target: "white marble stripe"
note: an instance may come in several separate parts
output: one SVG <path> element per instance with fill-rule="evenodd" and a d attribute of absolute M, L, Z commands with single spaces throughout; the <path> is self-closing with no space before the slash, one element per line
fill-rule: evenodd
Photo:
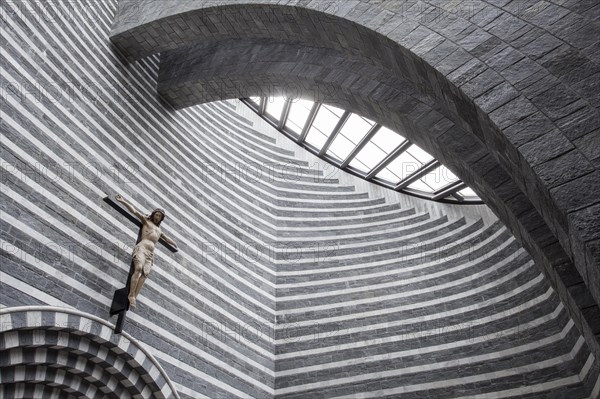
<path fill-rule="evenodd" d="M 389 233 L 400 232 L 413 227 L 417 223 L 412 219 L 418 219 L 423 216 L 427 216 L 427 221 L 432 222 L 434 219 L 429 218 L 429 214 L 425 213 L 415 213 L 415 214 L 394 218 L 392 214 L 388 220 L 369 223 L 343 226 L 345 230 L 353 229 L 366 228 L 370 226 L 382 226 L 379 229 L 360 233 L 360 237 L 357 237 L 356 233 L 350 234 L 336 234 L 334 233 L 315 236 L 315 232 L 330 232 L 333 230 L 344 230 L 339 228 L 333 228 L 329 226 L 301 227 L 281 227 L 277 230 L 280 235 L 280 240 L 284 240 L 288 239 L 297 242 L 312 242 L 316 240 L 322 241 L 351 239 L 364 239 L 384 233 Z M 305 232 L 307 236 L 285 236 L 281 233 L 292 232 Z M 396 223 L 408 222 L 401 226 L 395 226 Z M 376 215 L 381 215 L 381 212 Z"/>
<path fill-rule="evenodd" d="M 435 254 L 447 249 L 460 248 L 461 245 L 468 245 L 470 250 L 474 251 L 474 248 L 479 248 L 495 239 L 498 235 L 502 234 L 504 229 L 500 229 L 491 236 L 482 241 L 474 245 L 472 244 L 473 238 L 479 237 L 486 228 L 486 225 L 465 237 L 463 237 L 443 246 L 424 251 L 414 254 L 402 256 L 402 260 L 406 261 L 414 259 L 419 259 L 427 255 Z M 300 260 L 296 263 L 301 270 L 293 271 L 282 271 L 278 272 L 278 276 L 299 276 L 317 274 L 327 274 L 331 272 L 347 271 L 365 268 L 364 264 L 344 266 L 314 268 L 315 262 L 306 262 Z M 439 241 L 453 236 L 457 232 L 468 228 L 468 224 L 440 236 L 437 236 L 430 239 L 418 243 L 401 246 L 401 240 L 398 248 L 392 248 L 380 250 L 370 251 L 362 257 L 366 260 L 373 256 L 386 254 L 395 255 L 402 255 L 403 250 L 418 249 L 425 245 Z M 357 254 L 345 254 L 337 256 L 328 256 L 327 260 L 352 260 L 357 258 Z M 381 261 L 371 262 L 368 265 L 375 265 L 389 263 L 390 259 L 385 259 Z M 454 259 L 464 255 L 462 251 L 457 254 L 444 258 L 444 260 Z M 417 238 L 423 233 L 417 232 L 406 236 L 406 238 Z M 454 221 L 448 221 L 444 226 L 450 225 Z M 278 259 L 278 264 L 286 264 Z M 433 232 L 441 227 L 432 228 Z"/>
<path fill-rule="evenodd" d="M 600 396 L 600 374 L 597 378 L 596 382 L 592 390 L 592 394 L 591 392 L 590 397 L 592 399 L 598 399 Z"/>
<path fill-rule="evenodd" d="M 210 397 L 205 395 L 200 392 L 193 390 L 185 386 L 178 383 L 174 383 L 173 385 L 175 386 L 176 390 L 180 393 L 182 393 L 195 399 L 215 399 Z"/>
<path fill-rule="evenodd" d="M 425 338 L 443 334 L 450 332 L 458 332 L 471 329 L 489 324 L 499 320 L 514 316 L 540 304 L 548 301 L 553 292 L 550 287 L 545 293 L 526 302 L 502 311 L 498 313 L 494 313 L 482 318 L 476 319 L 469 319 L 456 324 L 447 324 L 442 328 L 435 328 L 427 330 L 421 330 L 395 335 L 345 343 L 338 343 L 333 345 L 276 354 L 276 360 L 282 360 L 312 356 L 318 356 L 327 353 L 349 350 L 370 346 L 397 342 L 415 338 Z M 558 306 L 552 314 L 552 318 L 556 318 L 563 308 L 562 302 Z"/>
<path fill-rule="evenodd" d="M 332 230 L 337 230 L 342 231 L 346 229 L 356 229 L 368 227 L 380 227 L 380 232 L 389 231 L 393 231 L 404 227 L 405 226 L 395 227 L 389 227 L 394 225 L 392 224 L 408 221 L 424 216 L 431 220 L 429 213 L 425 212 L 417 212 L 405 216 L 393 218 L 393 215 L 398 213 L 398 210 L 382 212 L 376 214 L 377 216 L 382 215 L 390 215 L 388 219 L 382 221 L 366 222 L 368 221 L 357 223 L 354 220 L 335 217 L 331 218 L 319 218 L 319 221 L 347 221 L 343 226 L 332 226 L 328 225 L 318 226 L 312 226 L 308 227 L 304 226 L 278 226 L 278 233 L 305 231 L 307 234 L 318 231 L 328 232 Z M 317 237 L 325 239 L 332 238 L 343 237 L 345 236 L 331 235 L 320 235 Z M 369 232 L 365 233 L 366 236 L 378 233 L 377 231 L 375 232 Z M 307 237 L 292 237 L 295 239 L 307 239 Z"/>
<path fill-rule="evenodd" d="M 334 397 L 337 399 L 359 399 L 377 397 L 388 395 L 399 395 L 403 393 L 415 392 L 423 390 L 447 388 L 448 387 L 512 376 L 529 372 L 533 369 L 541 369 L 554 366 L 574 359 L 577 353 L 584 344 L 583 338 L 580 337 L 569 354 L 530 365 L 521 366 L 511 369 L 456 379 L 418 384 L 397 388 L 387 389 L 374 392 L 366 392 L 358 394 L 346 395 Z M 566 384 L 574 384 L 580 382 L 578 375 L 568 377 L 539 384 L 539 389 L 534 392 L 543 391 L 562 386 Z M 518 395 L 527 394 L 529 386 L 524 386 L 509 390 L 490 393 L 489 398 L 503 398 Z M 478 394 L 473 396 L 463 397 L 456 399 L 489 399 L 483 394 Z"/>
<path fill-rule="evenodd" d="M 327 274 L 334 272 L 354 271 L 364 269 L 371 269 L 378 266 L 384 266 L 392 264 L 400 264 L 400 260 L 405 261 L 422 258 L 426 254 L 435 254 L 443 249 L 461 248 L 459 245 L 465 244 L 469 244 L 469 249 L 473 251 L 480 248 L 494 240 L 498 236 L 503 233 L 503 229 L 500 229 L 491 236 L 480 242 L 478 242 L 474 245 L 464 238 L 464 237 L 450 244 L 446 244 L 441 248 L 437 248 L 409 255 L 405 255 L 400 259 L 394 258 L 375 261 L 369 261 L 369 257 L 375 254 L 395 254 L 402 255 L 402 251 L 421 247 L 420 243 L 408 245 L 406 247 L 394 248 L 378 251 L 370 252 L 363 263 L 345 266 L 325 267 L 316 269 L 280 271 L 276 274 L 280 277 L 289 277 L 310 275 Z M 358 276 L 349 276 L 330 279 L 321 279 L 314 281 L 291 283 L 289 287 L 298 287 L 308 285 L 330 284 L 332 282 L 344 282 L 349 280 L 354 281 L 355 278 L 366 279 L 379 273 L 367 274 L 364 273 Z M 425 269 L 429 267 L 434 267 L 439 265 L 438 260 L 426 262 L 415 266 L 409 266 L 402 269 L 408 271 Z M 356 254 L 352 255 L 343 255 L 335 257 L 328 256 L 327 259 L 348 260 L 356 259 Z M 459 258 L 465 255 L 463 250 L 457 253 L 443 258 L 447 261 Z M 487 252 L 478 257 L 478 259 L 486 259 L 495 254 L 492 252 Z M 297 261 L 296 264 L 300 268 L 304 263 L 310 265 L 315 263 Z M 472 233 L 471 237 L 476 237 L 480 235 L 483 228 L 478 232 Z M 287 284 L 279 284 L 277 288 L 288 288 Z M 512 237 L 505 242 L 511 242 L 516 240 Z"/>
<path fill-rule="evenodd" d="M 60 227 L 62 231 L 76 240 L 81 244 L 85 244 L 85 239 L 75 232 L 16 193 L 9 188 L 2 186 L 3 191 L 31 211 L 45 220 L 49 220 L 54 225 Z M 178 304 L 198 318 L 214 325 L 220 325 L 223 320 L 218 320 L 201 311 L 201 310 L 185 302 Z M 247 346 L 267 358 L 272 358 L 273 354 L 245 337 L 240 337 L 240 341 Z M 169 314 L 166 316 L 172 318 L 174 322 L 180 324 L 196 334 L 207 335 L 205 331 L 182 319 L 177 318 Z M 19 221 L 5 213 L 6 221 L 28 234 L 37 234 L 35 230 L 30 229 Z M 222 317 L 229 319 L 232 324 L 243 326 L 248 324 L 248 320 L 244 321 L 232 315 L 226 311 L 218 312 Z M 88 265 L 87 270 L 91 270 L 116 288 L 120 287 L 122 283 L 115 279 L 111 279 L 104 278 L 103 273 L 92 266 Z M 165 297 L 170 297 L 171 293 L 152 280 L 148 280 L 147 284 Z M 141 303 L 150 305 L 154 308 L 159 308 L 158 304 L 141 294 L 140 299 Z M 78 288 L 83 294 L 90 290 L 84 285 L 73 280 L 71 285 Z M 168 279 L 178 286 L 179 282 L 166 273 L 158 272 L 162 279 Z M 223 345 L 211 336 L 206 338 L 218 347 Z M 120 266 L 122 270 L 122 274 L 128 272 L 129 266 L 120 262 Z M 244 358 L 247 357 L 232 349 L 229 354 Z M 43 272 L 53 275 L 53 268 L 47 265 Z M 39 241 L 47 243 L 43 236 L 32 236 Z M 197 296 L 197 292 L 188 288 L 188 293 L 193 297 Z M 249 358 L 249 363 L 262 369 L 261 364 L 255 363 Z M 21 251 L 22 256 L 27 256 L 27 252 Z M 54 275 L 63 281 L 61 275 Z M 106 305 L 110 305 L 110 300 L 108 299 Z M 269 325 L 268 321 L 262 325 Z M 123 245 L 119 241 L 117 245 Z M 105 253 L 101 253 L 106 259 Z M 69 256 L 73 256 L 69 251 Z"/>
<path fill-rule="evenodd" d="M 441 284 L 436 284 L 423 288 L 384 294 L 353 300 L 339 301 L 317 305 L 312 305 L 306 306 L 303 300 L 299 301 L 302 307 L 275 311 L 277 315 L 301 314 L 307 312 L 313 312 L 343 308 L 343 307 L 369 304 L 420 295 L 426 293 L 430 293 L 447 289 L 466 283 L 471 282 L 476 286 L 477 280 L 499 270 L 502 267 L 507 265 L 513 261 L 515 256 L 511 255 L 501 261 L 496 262 L 489 267 L 478 272 Z M 408 279 L 400 279 L 396 282 L 390 283 L 374 284 L 366 287 L 365 292 L 371 292 L 380 288 L 399 287 L 440 277 L 452 273 L 445 270 L 443 271 L 429 275 L 416 277 Z M 325 293 L 316 293 L 312 298 L 321 298 L 329 296 L 330 292 Z M 467 268 L 462 265 L 458 269 L 462 270 Z M 282 301 L 278 299 L 278 304 Z"/>
<path fill-rule="evenodd" d="M 115 15 L 117 11 L 118 4 L 120 0 L 110 0 L 106 1 L 103 1 L 100 3 L 106 7 L 103 9 L 103 14 L 105 17 L 107 22 L 104 23 L 105 29 L 109 32 L 114 21 Z"/>
<path fill-rule="evenodd" d="M 373 226 L 386 224 L 395 221 L 394 216 L 398 214 L 399 210 L 393 209 L 395 210 L 381 211 L 368 215 L 363 215 L 359 214 L 355 216 L 347 216 L 349 215 L 328 217 L 328 215 L 316 216 L 289 217 L 273 215 L 271 218 L 277 222 L 299 222 L 297 221 L 306 222 L 339 222 L 339 224 L 331 224 L 322 229 L 333 228 L 342 229 L 348 226 L 352 226 L 356 227 L 361 225 L 360 222 L 361 218 L 380 216 L 390 216 L 383 221 L 371 222 Z M 306 229 L 306 227 L 295 227 L 280 226 L 276 227 L 282 231 L 286 231 L 288 229 L 295 231 Z M 387 205 L 391 205 L 394 203 L 390 203 Z M 398 220 L 402 220 L 400 217 Z"/>
<path fill-rule="evenodd" d="M 403 275 L 439 266 L 439 260 L 421 263 L 417 265 L 371 273 L 331 278 L 327 278 L 311 281 L 303 281 L 278 284 L 277 288 L 281 290 L 302 287 L 314 287 L 346 282 L 372 279 L 379 277 L 388 277 L 395 274 Z M 416 282 L 424 281 L 430 278 L 434 278 L 468 269 L 495 255 L 514 243 L 514 238 L 510 237 L 496 248 L 495 253 L 486 252 L 473 259 L 448 269 L 422 276 L 406 279 L 404 275 L 398 282 L 385 283 L 369 285 L 369 290 L 390 286 L 410 284 Z M 285 301 L 291 301 L 309 299 L 315 297 L 321 298 L 327 296 L 333 296 L 363 291 L 365 287 L 355 287 L 316 293 L 286 295 L 282 292 L 278 292 L 278 300 Z M 477 243 L 471 250 L 475 252 L 495 239 L 503 232 L 499 231 L 483 241 Z M 367 270 L 376 266 L 390 264 L 390 259 L 357 265 Z M 419 253 L 398 259 L 392 259 L 392 263 L 400 264 L 404 261 L 418 257 Z M 445 263 L 466 255 L 461 252 L 444 258 Z M 522 248 L 506 256 L 513 260 L 525 252 Z M 338 268 L 328 268 L 329 272 L 335 272 Z M 280 273 L 281 277 L 286 277 Z"/>
<path fill-rule="evenodd" d="M 327 337 L 343 336 L 366 331 L 371 331 L 374 335 L 378 329 L 385 329 L 429 321 L 437 320 L 466 313 L 471 311 L 480 310 L 484 308 L 515 296 L 532 288 L 536 285 L 544 282 L 544 277 L 540 274 L 534 279 L 508 292 L 499 295 L 493 298 L 459 308 L 433 314 L 386 322 L 382 322 L 359 327 L 345 328 L 341 330 L 327 332 Z M 275 345 L 282 346 L 290 341 L 295 342 L 310 341 L 315 339 L 315 334 L 307 334 L 300 336 L 292 336 L 284 338 L 280 338 L 275 341 Z M 295 323 L 287 327 L 289 328 L 294 327 Z"/>
<path fill-rule="evenodd" d="M 511 357 L 549 345 L 555 344 L 563 340 L 575 324 L 570 320 L 561 332 L 537 341 L 490 353 L 436 362 L 423 365 L 363 374 L 292 386 L 275 390 L 277 395 L 281 395 L 306 391 L 313 389 L 320 389 L 347 384 L 355 384 L 371 380 L 396 377 L 425 372 L 430 373 L 436 370 L 464 366 L 481 362 L 488 362 L 502 358 Z M 500 370 L 488 373 L 489 379 L 500 378 L 503 373 L 513 373 L 517 370 L 521 371 L 517 374 L 524 374 L 536 369 L 541 369 L 564 363 L 572 360 L 574 356 L 570 353 L 561 356 L 524 366 L 519 366 L 506 370 Z M 431 389 L 446 387 L 445 381 L 429 381 L 426 385 Z M 465 380 L 460 385 L 480 379 L 483 374 L 459 378 L 455 380 Z M 411 392 L 406 390 L 410 385 L 383 390 L 387 396 L 391 391 L 400 390 L 394 393 Z M 576 354 L 584 344 L 581 336 L 575 344 L 573 350 Z M 367 394 L 376 394 L 376 392 L 370 392 Z"/>
<path fill-rule="evenodd" d="M 462 292 L 436 299 L 389 307 L 382 309 L 367 311 L 357 312 L 350 314 L 343 315 L 324 318 L 318 318 L 287 323 L 278 323 L 275 329 L 289 329 L 290 326 L 297 327 L 302 327 L 333 323 L 368 317 L 379 316 L 392 313 L 401 312 L 435 306 L 449 302 L 470 297 L 484 292 L 511 280 L 530 269 L 534 265 L 531 260 L 513 271 L 489 283 Z"/>
<path fill-rule="evenodd" d="M 60 160 L 60 157 L 47 147 L 43 142 L 39 140 L 19 125 L 9 115 L 3 115 L 3 120 L 9 124 L 15 131 L 19 132 L 20 136 L 25 139 L 38 148 L 46 155 L 54 161 Z M 61 173 L 69 173 L 92 194 L 99 197 L 101 197 L 105 194 L 100 190 L 80 173 L 76 168 L 71 168 L 64 162 L 57 162 L 55 163 L 61 167 Z M 3 133 L 0 133 L 0 141 L 4 146 L 8 147 L 11 151 L 27 161 L 32 168 L 40 164 L 27 153 L 23 151 L 12 143 Z M 83 158 L 78 159 L 83 162 Z M 9 162 L 7 166 L 12 166 Z M 59 180 L 58 178 L 55 182 Z"/>
<path fill-rule="evenodd" d="M 174 357 L 164 352 L 154 349 L 153 354 L 157 357 L 168 363 L 169 363 L 183 371 L 190 373 L 195 377 L 203 380 L 220 389 L 233 395 L 237 398 L 253 398 L 246 393 L 226 384 L 226 383 L 200 370 L 180 361 Z M 191 397 L 197 398 L 207 397 L 200 393 L 197 397 L 195 393 Z M 176 383 L 175 385 L 179 391 L 181 385 Z M 185 393 L 194 391 L 187 389 L 187 391 L 182 391 Z M 268 392 L 273 395 L 273 390 L 272 388 Z"/>
<path fill-rule="evenodd" d="M 390 282 L 369 284 L 369 285 L 352 288 L 332 289 L 330 288 L 325 291 L 319 291 L 314 293 L 286 295 L 282 292 L 278 292 L 278 303 L 286 302 L 299 301 L 316 298 L 320 299 L 331 296 L 345 295 L 393 287 L 397 288 L 437 278 L 462 272 L 468 269 L 476 266 L 489 257 L 484 254 L 485 258 L 477 258 L 472 261 L 466 262 L 450 268 L 420 276 L 408 278 L 404 275 L 410 272 L 420 270 L 421 264 L 409 270 L 401 270 L 395 269 L 364 275 L 359 275 L 352 279 L 345 279 L 342 281 L 354 281 L 365 280 L 380 277 L 388 278 L 394 275 L 399 275 L 396 279 Z M 526 252 L 522 249 L 518 249 L 514 253 L 506 254 L 500 262 L 503 266 L 514 260 Z M 320 280 L 316 280 L 313 284 L 304 284 L 300 281 L 297 286 L 306 287 L 315 287 L 343 282 L 337 281 L 319 284 Z M 499 251 L 512 243 L 512 241 L 505 241 L 496 249 Z M 293 283 L 285 284 L 287 288 L 295 288 Z M 433 285 L 424 288 L 424 290 L 434 289 Z M 423 264 L 426 268 L 431 263 Z M 486 269 L 476 274 L 485 273 Z M 464 277 L 463 279 L 452 281 L 464 281 Z"/>
<path fill-rule="evenodd" d="M 441 224 L 432 226 L 425 229 L 410 233 L 404 234 L 401 238 L 397 237 L 387 237 L 375 239 L 369 241 L 353 242 L 345 245 L 343 237 L 339 237 L 339 241 L 331 244 L 335 246 L 337 250 L 352 249 L 363 249 L 363 254 L 368 253 L 368 255 L 379 253 L 374 250 L 369 250 L 369 247 L 386 244 L 397 241 L 399 245 L 413 238 L 421 237 L 443 229 L 448 227 L 456 222 L 456 220 L 449 220 Z M 441 241 L 449 237 L 456 236 L 460 231 L 465 230 L 471 226 L 466 223 L 464 225 L 454 229 L 444 234 L 438 234 L 434 237 L 426 240 L 422 240 L 418 245 L 411 245 L 402 248 L 418 248 L 430 243 Z M 417 228 L 431 224 L 432 220 L 428 220 L 417 221 L 409 225 L 393 230 L 394 231 L 402 231 Z M 320 237 L 313 237 L 312 240 L 306 238 L 306 241 L 318 242 L 325 241 Z M 347 235 L 346 238 L 358 238 L 365 239 L 362 235 L 358 237 L 355 235 Z M 475 235 L 480 235 L 482 232 L 478 231 L 467 236 L 472 238 Z M 465 241 L 467 237 L 455 242 L 459 243 Z M 295 237 L 290 239 L 295 242 L 299 241 Z M 286 238 L 280 238 L 283 242 Z"/>
<path fill-rule="evenodd" d="M 427 213 L 421 213 L 398 217 L 394 217 L 394 213 L 399 213 L 395 209 L 388 219 L 374 222 L 365 222 L 364 224 L 352 224 L 344 225 L 343 228 L 332 228 L 332 226 L 318 226 L 296 227 L 290 228 L 286 226 L 278 228 L 280 240 L 290 239 L 298 242 L 313 241 L 317 240 L 322 241 L 335 241 L 360 239 L 363 240 L 368 237 L 380 235 L 383 233 L 392 233 L 399 232 L 419 227 L 438 220 L 429 217 Z M 319 231 L 326 232 L 333 230 L 343 231 L 344 230 L 367 228 L 368 227 L 380 227 L 376 230 L 361 232 L 359 237 L 356 233 L 346 234 L 335 234 L 314 236 L 314 233 Z M 390 239 L 382 239 L 358 243 L 354 243 L 350 245 L 340 245 L 341 248 L 352 248 L 372 242 L 389 242 Z M 411 234 L 424 233 L 440 229 L 457 220 L 453 220 L 436 226 Z M 283 236 L 283 232 L 305 232 L 306 236 L 299 235 L 291 237 Z M 380 216 L 390 212 L 379 212 L 373 215 Z M 395 224 L 408 222 L 400 227 Z M 424 215 L 428 217 L 422 220 L 418 220 Z M 355 223 L 355 221 L 350 222 Z M 398 240 L 398 238 L 393 239 Z"/>
<path fill-rule="evenodd" d="M 47 294 L 47 293 L 36 288 L 31 285 L 13 277 L 0 270 L 0 284 L 10 286 L 25 294 L 35 298 L 44 303 L 49 305 L 63 307 L 74 308 L 73 306 L 65 303 L 59 299 Z"/>
<path fill-rule="evenodd" d="M 543 392 L 558 388 L 564 387 L 570 385 L 580 383 L 579 378 L 575 375 L 572 376 L 556 379 L 549 381 L 532 385 L 523 385 L 519 387 L 500 391 L 481 393 L 475 395 L 463 396 L 454 399 L 501 399 Z"/>
<path fill-rule="evenodd" d="M 83 293 L 91 291 L 86 285 L 76 280 L 70 276 L 48 265 L 34 255 L 26 252 L 8 242 L 1 240 L 3 248 L 14 248 L 16 253 L 20 253 L 20 260 L 34 266 L 50 276 L 65 283 Z M 2 216 L 5 223 L 20 230 L 31 238 L 35 239 L 48 248 L 60 248 L 60 245 L 48 239 L 35 229 L 21 222 L 9 214 L 4 212 Z M 66 250 L 60 254 L 63 255 L 68 254 L 70 260 L 80 265 L 87 270 L 96 274 L 99 278 L 116 287 L 121 285 L 118 280 L 98 269 L 82 258 Z M 104 297 L 95 297 L 102 305 L 110 306 L 110 300 L 107 299 L 103 302 L 99 300 Z"/>
<path fill-rule="evenodd" d="M 594 356 L 590 353 L 578 376 L 581 381 L 585 379 L 589 372 L 595 360 Z"/>
<path fill-rule="evenodd" d="M 493 341 L 498 338 L 505 338 L 518 334 L 525 333 L 529 330 L 554 321 L 563 308 L 560 304 L 553 312 L 523 324 L 517 325 L 510 328 L 479 336 L 437 345 L 417 347 L 417 348 L 394 352 L 387 352 L 383 354 L 369 356 L 319 364 L 278 371 L 276 376 L 288 376 L 306 373 L 323 371 L 329 369 L 335 368 L 359 366 L 381 361 L 386 361 L 394 359 L 400 359 L 404 357 L 427 354 L 479 344 Z M 381 344 L 383 342 L 377 342 L 373 345 Z M 364 366 L 360 369 L 366 369 Z"/>

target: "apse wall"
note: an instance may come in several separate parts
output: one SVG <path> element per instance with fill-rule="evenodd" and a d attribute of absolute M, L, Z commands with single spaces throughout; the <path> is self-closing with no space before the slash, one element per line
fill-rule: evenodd
<path fill-rule="evenodd" d="M 271 398 L 274 379 L 273 344 L 270 338 L 274 320 L 275 278 L 271 263 L 255 257 L 254 246 L 261 254 L 274 239 L 275 226 L 267 216 L 274 205 L 273 193 L 240 181 L 221 179 L 209 163 L 220 165 L 235 154 L 222 151 L 216 140 L 206 141 L 202 132 L 229 132 L 236 127 L 208 106 L 174 114 L 159 103 L 154 94 L 156 69 L 155 60 L 125 66 L 111 50 L 107 37 L 115 6 L 114 2 L 75 3 L 61 2 L 3 2 L 2 34 L 6 41 L 2 53 L 3 96 L 2 139 L 2 286 L 0 303 L 4 306 L 45 305 L 74 308 L 106 320 L 114 290 L 124 286 L 138 229 L 102 200 L 105 195 L 120 193 L 146 212 L 160 205 L 168 213 L 162 227 L 182 248 L 174 255 L 161 246 L 156 250 L 155 264 L 135 312 L 128 312 L 124 330 L 154 354 L 183 397 L 225 398 L 240 397 Z M 236 145 L 234 137 L 223 137 L 223 141 Z M 229 258 L 219 247 L 232 252 Z"/>
<path fill-rule="evenodd" d="M 55 307 L 106 320 L 113 292 L 124 285 L 137 229 L 101 199 L 120 192 L 146 212 L 160 205 L 168 212 L 163 228 L 181 247 L 175 255 L 158 246 L 154 267 L 135 312 L 129 312 L 124 331 L 156 359 L 182 398 L 291 398 L 378 397 L 485 398 L 509 397 L 586 398 L 599 396 L 598 366 L 559 300 L 524 250 L 485 207 L 461 207 L 436 204 L 397 194 L 336 171 L 282 137 L 238 102 L 222 102 L 174 111 L 156 97 L 157 60 L 153 57 L 127 65 L 111 48 L 108 35 L 117 2 L 16 2 L 2 3 L 4 50 L 1 55 L 2 75 L 2 250 L 0 303 L 3 308 L 1 349 L 3 396 L 24 392 L 41 398 L 57 386 L 57 370 L 70 370 L 50 352 L 25 350 L 34 340 L 27 331 L 43 331 L 34 336 L 41 348 L 53 346 L 53 332 L 60 314 Z M 123 338 L 108 334 L 98 329 L 105 347 L 119 346 Z M 35 324 L 34 308 L 56 322 Z M 79 341 L 71 345 L 76 353 L 88 351 Z M 80 326 L 82 316 L 61 318 Z"/>

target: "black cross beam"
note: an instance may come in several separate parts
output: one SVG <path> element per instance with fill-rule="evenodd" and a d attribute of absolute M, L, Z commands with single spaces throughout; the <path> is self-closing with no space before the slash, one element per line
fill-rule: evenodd
<path fill-rule="evenodd" d="M 131 278 L 134 272 L 134 268 L 133 259 L 132 259 L 125 288 L 117 289 L 114 294 L 110 310 L 110 315 L 113 316 L 118 314 L 118 319 L 114 331 L 115 334 L 120 334 L 122 331 L 126 313 L 129 308 L 129 303 L 128 296 L 130 289 Z M 115 199 L 114 201 L 114 196 L 106 196 L 103 200 L 125 217 L 138 226 L 139 230 L 136 244 L 139 243 L 141 239 L 142 223 L 135 215 L 133 215 L 119 203 Z M 178 249 L 174 247 L 161 238 L 159 242 L 172 252 L 177 252 Z"/>

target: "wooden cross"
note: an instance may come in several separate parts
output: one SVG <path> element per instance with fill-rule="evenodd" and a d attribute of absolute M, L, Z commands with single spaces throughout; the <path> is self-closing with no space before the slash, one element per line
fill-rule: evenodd
<path fill-rule="evenodd" d="M 124 288 L 117 289 L 114 294 L 111 306 L 110 313 L 111 316 L 118 314 L 118 319 L 114 331 L 115 334 L 120 334 L 122 331 L 126 313 L 129 308 L 129 302 L 128 295 L 130 290 L 131 278 L 134 272 L 134 268 L 133 259 L 132 259 L 126 284 Z M 133 215 L 120 204 L 114 200 L 115 196 L 106 196 L 103 200 L 120 213 L 132 222 L 138 226 L 139 230 L 136 244 L 140 242 L 141 239 L 142 223 L 137 217 Z M 172 252 L 176 252 L 179 250 L 161 238 L 159 242 Z"/>

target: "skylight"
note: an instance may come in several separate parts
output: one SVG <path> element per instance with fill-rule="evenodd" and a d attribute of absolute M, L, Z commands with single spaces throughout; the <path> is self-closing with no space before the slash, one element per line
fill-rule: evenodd
<path fill-rule="evenodd" d="M 266 113 L 270 116 L 277 120 L 279 120 L 281 116 L 286 102 L 282 96 L 278 98 L 270 98 L 266 105 Z"/>
<path fill-rule="evenodd" d="M 351 114 L 337 136 L 333 141 L 327 153 L 332 155 L 339 159 L 345 159 L 350 153 L 360 142 L 363 138 L 375 124 L 374 122 L 355 114 Z"/>
<path fill-rule="evenodd" d="M 310 101 L 303 100 L 299 100 L 291 104 L 291 106 L 287 120 L 285 126 L 287 128 L 298 135 L 300 135 L 307 120 L 310 114 L 310 112 L 314 103 Z"/>
<path fill-rule="evenodd" d="M 289 101 L 282 97 L 270 98 L 260 96 L 242 100 L 262 117 L 287 136 L 322 158 L 348 172 L 385 187 L 410 194 L 438 201 L 466 203 L 481 203 L 480 198 L 445 166 L 440 164 L 434 157 L 396 132 L 363 117 L 333 106 L 302 100 Z"/>
<path fill-rule="evenodd" d="M 335 107 L 323 105 L 319 109 L 317 114 L 308 132 L 306 139 L 307 142 L 317 148 L 322 148 L 325 143 L 332 133 L 339 122 L 345 111 Z"/>

